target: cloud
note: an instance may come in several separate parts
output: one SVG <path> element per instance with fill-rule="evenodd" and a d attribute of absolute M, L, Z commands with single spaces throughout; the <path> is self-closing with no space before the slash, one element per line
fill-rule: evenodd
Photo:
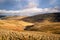
<path fill-rule="evenodd" d="M 6 1 L 4 0 L 0 0 L 0 3 L 4 3 Z"/>
<path fill-rule="evenodd" d="M 29 8 L 33 8 L 38 6 L 38 0 L 28 0 L 28 4 L 27 7 Z"/>
<path fill-rule="evenodd" d="M 25 9 L 28 3 L 27 0 L 15 0 L 15 4 L 14 9 L 19 9 L 20 10 L 21 9 Z"/>
<path fill-rule="evenodd" d="M 53 5 L 55 3 L 56 3 L 57 0 L 50 0 L 50 4 Z"/>
<path fill-rule="evenodd" d="M 8 15 L 6 16 L 11 15 L 15 15 L 28 16 L 37 15 L 38 14 L 47 13 L 60 12 L 60 10 L 57 9 L 59 8 L 43 8 L 45 9 L 39 8 L 27 8 L 29 9 L 18 10 L 16 11 L 12 10 L 6 11 L 8 10 L 0 10 L 0 15 Z"/>

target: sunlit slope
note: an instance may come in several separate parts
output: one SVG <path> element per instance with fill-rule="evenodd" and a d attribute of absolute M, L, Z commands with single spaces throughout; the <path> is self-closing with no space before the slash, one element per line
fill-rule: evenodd
<path fill-rule="evenodd" d="M 39 16 L 37 15 L 29 17 L 24 17 L 22 18 L 18 16 L 19 17 L 14 16 L 16 17 L 7 17 L 0 19 L 0 40 L 60 40 L 60 22 L 58 21 L 60 21 L 58 16 L 55 16 L 56 14 L 41 14 L 43 15 L 40 14 Z M 57 15 L 58 15 L 59 14 L 57 14 Z"/>
<path fill-rule="evenodd" d="M 30 25 L 34 25 L 32 23 L 24 22 L 24 21 L 12 20 L 0 20 L 0 28 L 7 29 L 18 30 L 24 30 L 25 27 Z"/>

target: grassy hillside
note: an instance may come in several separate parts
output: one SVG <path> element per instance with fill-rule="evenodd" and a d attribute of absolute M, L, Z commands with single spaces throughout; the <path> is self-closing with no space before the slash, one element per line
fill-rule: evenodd
<path fill-rule="evenodd" d="M 28 16 L 0 16 L 0 19 L 6 20 L 4 19 L 9 20 L 19 20 Z"/>
<path fill-rule="evenodd" d="M 60 34 L 60 13 L 50 13 L 46 14 L 42 14 L 29 17 L 24 18 L 21 20 L 25 20 L 23 21 L 34 23 L 34 26 L 31 27 L 29 26 L 26 27 L 25 30 L 32 31 L 37 31 L 44 32 L 48 32 L 58 34 Z"/>
<path fill-rule="evenodd" d="M 0 28 L 13 30 L 24 30 L 25 27 L 31 25 L 33 25 L 33 23 L 23 22 L 25 21 L 13 20 L 0 20 Z"/>
<path fill-rule="evenodd" d="M 33 16 L 27 17 L 20 20 L 22 20 L 28 22 L 32 22 L 33 23 L 38 22 L 42 22 L 47 19 L 47 20 L 52 22 L 56 22 L 60 21 L 60 12 L 56 12 L 58 13 L 50 13 L 40 14 Z"/>
<path fill-rule="evenodd" d="M 33 16 L 27 17 L 14 16 L 8 17 L 2 17 L 0 20 L 0 40 L 60 40 L 60 13 L 49 13 L 47 14 L 41 14 Z"/>
<path fill-rule="evenodd" d="M 35 31 L 46 32 L 47 33 L 48 32 L 49 33 L 60 34 L 60 22 L 55 22 L 43 21 L 45 22 L 38 23 L 38 22 L 33 25 L 35 26 L 30 27 L 26 27 L 25 30 L 31 31 Z"/>
<path fill-rule="evenodd" d="M 60 36 L 55 34 L 46 33 L 42 32 L 38 32 L 30 31 L 19 31 L 21 32 L 16 31 L 6 30 L 0 29 L 0 40 L 60 40 Z"/>

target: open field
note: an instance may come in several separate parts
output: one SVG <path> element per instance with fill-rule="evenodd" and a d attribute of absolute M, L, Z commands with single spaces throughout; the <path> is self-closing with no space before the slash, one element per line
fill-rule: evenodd
<path fill-rule="evenodd" d="M 13 16 L 15 17 L 5 17 L 0 19 L 0 40 L 60 40 L 60 18 L 59 14 L 60 16 L 59 12 L 57 15 L 57 13 L 55 14 L 47 14 L 37 15 L 29 17 L 24 17 L 26 18 L 22 17 L 18 16 L 20 17 Z M 54 16 L 53 17 L 53 15 L 54 15 Z"/>
<path fill-rule="evenodd" d="M 6 30 L 0 29 L 0 40 L 60 40 L 60 35 L 47 33 L 41 32 L 28 31 L 22 31 L 18 32 L 18 31 Z"/>
<path fill-rule="evenodd" d="M 0 40 L 60 40 L 60 28 L 59 30 L 60 26 L 60 23 L 49 23 L 47 20 L 45 25 L 45 22 L 43 23 L 44 22 L 40 23 L 33 23 L 35 24 L 31 23 L 29 23 L 22 21 L 12 20 L 8 21 L 10 20 L 0 20 Z M 28 27 L 29 30 L 23 30 Z M 35 25 L 30 28 L 29 26 L 32 26 L 30 25 Z"/>
<path fill-rule="evenodd" d="M 24 30 L 25 26 L 33 25 L 33 23 L 23 22 L 25 21 L 13 20 L 0 20 L 0 30 L 1 28 L 4 29 L 15 30 L 17 31 Z"/>

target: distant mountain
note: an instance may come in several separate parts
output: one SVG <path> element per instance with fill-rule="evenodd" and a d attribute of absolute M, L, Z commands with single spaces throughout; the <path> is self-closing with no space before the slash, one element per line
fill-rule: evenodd
<path fill-rule="evenodd" d="M 34 16 L 26 17 L 20 20 L 22 20 L 28 22 L 33 22 L 31 23 L 37 22 L 41 22 L 45 20 L 47 20 L 53 22 L 60 22 L 60 12 L 55 12 L 57 13 L 51 13 L 39 14 Z"/>
<path fill-rule="evenodd" d="M 0 15 L 0 18 L 6 17 L 7 16 Z"/>
<path fill-rule="evenodd" d="M 17 20 L 27 17 L 25 16 L 5 16 L 7 17 L 3 17 L 0 19 L 4 19 L 13 20 Z"/>

